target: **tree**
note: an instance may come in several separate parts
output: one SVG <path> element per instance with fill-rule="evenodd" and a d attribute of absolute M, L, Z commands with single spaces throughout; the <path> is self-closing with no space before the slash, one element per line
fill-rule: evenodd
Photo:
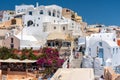
<path fill-rule="evenodd" d="M 1 47 L 0 50 L 0 59 L 6 59 L 10 58 L 10 57 L 12 53 L 12 49 L 9 49 L 5 47 Z"/>
<path fill-rule="evenodd" d="M 33 60 L 37 60 L 37 56 L 34 55 L 33 52 L 29 52 L 28 59 Z"/>

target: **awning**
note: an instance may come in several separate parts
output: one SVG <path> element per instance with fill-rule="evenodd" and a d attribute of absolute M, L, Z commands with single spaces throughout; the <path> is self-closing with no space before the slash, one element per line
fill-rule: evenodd
<path fill-rule="evenodd" d="M 63 33 L 57 32 L 53 32 L 55 33 L 50 33 L 47 38 L 47 40 L 53 40 L 57 39 L 66 40 L 67 39 L 67 35 L 66 35 Z"/>
<path fill-rule="evenodd" d="M 32 63 L 36 62 L 36 60 L 32 60 L 26 59 L 25 60 L 21 60 L 22 63 Z"/>
<path fill-rule="evenodd" d="M 22 60 L 9 58 L 9 59 L 4 60 L 0 60 L 0 62 L 9 63 L 33 63 L 37 61 L 35 60 L 27 60 L 29 59 Z"/>

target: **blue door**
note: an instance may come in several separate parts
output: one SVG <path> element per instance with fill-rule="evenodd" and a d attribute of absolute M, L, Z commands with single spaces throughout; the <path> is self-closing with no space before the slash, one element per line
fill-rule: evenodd
<path fill-rule="evenodd" d="M 99 50 L 98 57 L 101 58 L 102 58 L 102 64 L 104 64 L 104 49 L 103 48 L 99 48 Z"/>
<path fill-rule="evenodd" d="M 99 58 L 103 58 L 104 56 L 103 52 L 104 54 L 103 48 L 99 48 L 98 58 L 99 56 Z"/>

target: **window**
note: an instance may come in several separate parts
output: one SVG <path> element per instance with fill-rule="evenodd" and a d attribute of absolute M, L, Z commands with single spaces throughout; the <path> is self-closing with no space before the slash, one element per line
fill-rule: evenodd
<path fill-rule="evenodd" d="M 57 10 L 57 16 L 59 19 L 60 14 L 59 10 L 58 12 Z"/>
<path fill-rule="evenodd" d="M 112 40 L 115 41 L 115 38 Z"/>
<path fill-rule="evenodd" d="M 38 17 L 38 20 L 40 20 L 40 17 Z"/>
<path fill-rule="evenodd" d="M 15 42 L 14 41 L 13 37 L 12 39 L 11 37 L 11 43 Z"/>
<path fill-rule="evenodd" d="M 35 24 L 32 25 L 35 26 Z"/>
<path fill-rule="evenodd" d="M 63 30 L 65 30 L 65 27 L 63 27 Z"/>
<path fill-rule="evenodd" d="M 30 19 L 27 23 L 27 25 L 28 27 L 32 25 L 33 23 L 32 19 L 31 21 Z"/>
<path fill-rule="evenodd" d="M 103 47 L 102 46 L 102 42 L 99 42 L 99 46 Z"/>
<path fill-rule="evenodd" d="M 20 11 L 23 12 L 25 10 L 23 9 Z"/>
<path fill-rule="evenodd" d="M 20 13 L 20 10 L 17 10 L 18 13 Z"/>
<path fill-rule="evenodd" d="M 56 29 L 56 27 L 53 28 Z"/>
<path fill-rule="evenodd" d="M 0 40 L 1 40 L 5 39 L 5 36 L 0 36 Z"/>
<path fill-rule="evenodd" d="M 10 44 L 10 47 L 13 48 L 14 48 L 14 44 Z"/>
<path fill-rule="evenodd" d="M 43 10 L 40 10 L 40 14 L 43 14 Z"/>
<path fill-rule="evenodd" d="M 113 47 L 113 55 L 115 51 L 115 50 Z"/>
<path fill-rule="evenodd" d="M 116 48 L 116 53 L 118 53 L 118 48 Z"/>
<path fill-rule="evenodd" d="M 51 16 L 51 11 L 48 11 L 48 15 Z"/>
<path fill-rule="evenodd" d="M 67 9 L 66 12 L 70 12 L 71 11 Z"/>
<path fill-rule="evenodd" d="M 29 15 L 32 15 L 32 11 L 29 11 Z"/>
<path fill-rule="evenodd" d="M 8 17 L 8 20 L 10 20 L 10 17 Z"/>
<path fill-rule="evenodd" d="M 39 26 L 39 24 L 36 25 Z"/>
<path fill-rule="evenodd" d="M 53 17 L 55 17 L 55 13 L 53 13 Z"/>
<path fill-rule="evenodd" d="M 54 9 L 53 11 L 53 17 L 55 17 L 55 15 L 56 11 Z"/>
<path fill-rule="evenodd" d="M 89 48 L 89 51 L 91 51 L 91 48 Z"/>
<path fill-rule="evenodd" d="M 12 19 L 11 21 L 11 25 L 17 24 L 16 23 L 16 19 Z"/>
<path fill-rule="evenodd" d="M 47 30 L 47 26 L 44 25 L 43 28 L 43 32 L 46 32 Z"/>

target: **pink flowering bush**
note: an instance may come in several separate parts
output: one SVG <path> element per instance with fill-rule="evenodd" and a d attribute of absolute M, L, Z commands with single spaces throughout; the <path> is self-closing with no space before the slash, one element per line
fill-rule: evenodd
<path fill-rule="evenodd" d="M 55 67 L 61 67 L 62 63 L 63 65 L 64 60 L 59 58 L 59 53 L 57 49 L 47 48 L 43 48 L 42 54 L 43 53 L 39 59 L 38 58 L 37 64 L 42 67 L 44 66 L 45 67 L 52 67 L 50 66 Z"/>
<path fill-rule="evenodd" d="M 45 67 L 47 69 L 49 68 L 50 73 L 51 72 L 50 70 L 57 69 L 57 68 L 60 68 L 62 65 L 64 61 L 65 60 L 59 58 L 59 53 L 57 49 L 52 49 L 52 48 L 43 48 L 42 52 L 43 54 L 40 56 L 40 58 L 37 60 L 37 63 L 40 67 Z M 51 69 L 50 68 L 51 68 Z"/>

